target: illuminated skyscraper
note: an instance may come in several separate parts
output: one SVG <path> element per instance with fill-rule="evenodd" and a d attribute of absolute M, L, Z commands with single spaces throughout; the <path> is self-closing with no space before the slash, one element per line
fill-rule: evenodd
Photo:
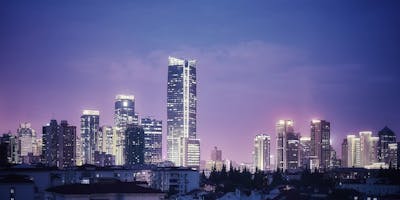
<path fill-rule="evenodd" d="M 94 159 L 94 153 L 99 149 L 97 149 L 99 134 L 99 111 L 95 110 L 83 110 L 83 112 L 81 118 L 81 137 L 80 135 L 81 143 L 81 152 L 80 157 L 82 160 L 82 164 L 95 164 Z"/>
<path fill-rule="evenodd" d="M 145 147 L 144 154 L 145 152 L 144 159 L 146 164 L 154 164 L 158 163 L 162 161 L 162 121 L 160 120 L 155 119 L 151 117 L 146 117 L 141 119 L 141 126 L 143 127 L 144 131 L 144 141 Z"/>
<path fill-rule="evenodd" d="M 330 167 L 330 157 L 331 153 L 330 144 L 330 122 L 328 122 L 324 120 L 312 120 L 311 123 L 311 152 L 312 156 L 316 156 L 318 160 L 319 166 L 316 167 L 320 168 L 326 168 Z"/>
<path fill-rule="evenodd" d="M 169 57 L 167 99 L 167 158 L 178 166 L 199 167 L 200 161 L 200 143 L 199 139 L 196 139 L 196 116 L 197 112 L 196 67 L 196 60 L 185 60 Z"/>
<path fill-rule="evenodd" d="M 379 160 L 382 162 L 386 162 L 384 163 L 389 164 L 390 160 L 389 155 L 389 146 L 387 145 L 391 144 L 396 143 L 396 135 L 392 130 L 385 126 L 378 134 L 379 140 L 378 144 L 379 150 Z"/>
<path fill-rule="evenodd" d="M 28 156 L 29 152 L 33 154 L 35 149 L 37 148 L 36 138 L 36 134 L 35 130 L 31 128 L 31 124 L 29 123 L 21 123 L 17 131 L 19 142 L 20 140 L 20 145 L 21 149 L 20 152 L 20 156 Z M 35 154 L 37 153 L 36 151 Z"/>
<path fill-rule="evenodd" d="M 60 168 L 70 167 L 75 166 L 76 162 L 75 163 L 76 153 L 76 126 L 70 126 L 67 121 L 63 120 L 58 125 L 56 120 L 51 120 L 50 124 L 43 126 L 43 153 L 44 163 L 48 166 L 56 166 Z"/>
<path fill-rule="evenodd" d="M 310 167 L 310 163 L 311 149 L 311 139 L 310 137 L 306 137 L 302 136 L 304 137 L 300 137 L 300 154 L 299 152 L 300 160 L 300 166 L 305 169 Z"/>
<path fill-rule="evenodd" d="M 276 125 L 277 139 L 277 168 L 284 171 L 288 169 L 296 169 L 299 164 L 299 136 L 294 133 L 293 122 L 292 120 L 279 120 Z"/>
<path fill-rule="evenodd" d="M 259 170 L 270 170 L 270 136 L 263 134 L 258 134 L 254 139 L 254 166 Z"/>
<path fill-rule="evenodd" d="M 346 154 L 347 160 L 347 167 L 362 167 L 361 162 L 360 140 L 361 139 L 353 135 L 347 135 L 347 156 Z"/>
<path fill-rule="evenodd" d="M 121 165 L 125 164 L 125 137 L 127 126 L 134 123 L 135 119 L 135 99 L 133 95 L 117 95 L 115 99 L 114 122 L 116 130 L 115 153 L 115 159 L 116 165 Z"/>
<path fill-rule="evenodd" d="M 144 164 L 144 154 L 145 146 L 144 141 L 145 139 L 143 127 L 132 124 L 129 124 L 127 127 L 125 137 L 125 161 L 127 165 Z"/>

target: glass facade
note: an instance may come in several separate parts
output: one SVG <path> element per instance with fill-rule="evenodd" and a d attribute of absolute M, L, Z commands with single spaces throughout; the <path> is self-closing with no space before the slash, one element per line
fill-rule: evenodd
<path fill-rule="evenodd" d="M 270 136 L 263 134 L 258 134 L 254 139 L 254 167 L 255 167 L 259 170 L 270 170 Z"/>
<path fill-rule="evenodd" d="M 316 167 L 318 168 L 326 168 L 330 167 L 330 122 L 328 122 L 324 120 L 312 120 L 311 123 L 311 152 L 312 156 L 316 156 L 318 160 L 319 166 Z"/>
<path fill-rule="evenodd" d="M 94 159 L 94 153 L 98 150 L 97 146 L 98 148 L 99 140 L 98 142 L 99 136 L 99 111 L 95 110 L 84 110 L 81 117 L 81 134 L 80 138 L 81 140 L 81 148 L 80 157 L 82 160 L 82 164 L 95 164 Z"/>
<path fill-rule="evenodd" d="M 141 119 L 141 126 L 143 127 L 145 140 L 144 139 L 145 145 L 145 156 L 145 163 L 148 164 L 154 164 L 158 163 L 162 161 L 162 121 L 160 120 L 155 119 L 151 117 L 146 117 Z"/>
<path fill-rule="evenodd" d="M 188 166 L 197 165 L 200 161 L 200 152 L 196 152 L 200 150 L 200 143 L 196 137 L 197 92 L 196 89 L 197 82 L 196 81 L 196 60 L 186 60 L 169 57 L 168 76 L 167 101 L 167 158 L 178 166 Z"/>

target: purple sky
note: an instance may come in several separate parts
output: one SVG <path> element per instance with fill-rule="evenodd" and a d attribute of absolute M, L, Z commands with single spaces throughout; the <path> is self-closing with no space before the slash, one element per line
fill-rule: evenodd
<path fill-rule="evenodd" d="M 340 155 L 340 142 L 347 133 L 368 130 L 376 132 L 387 124 L 396 133 L 400 132 L 400 50 L 400 6 L 398 1 L 377 2 L 373 1 L 311 1 L 296 2 L 288 1 L 252 1 L 217 1 L 182 1 L 143 3 L 100 1 L 70 1 L 63 3 L 50 1 L 36 2 L 0 2 L 0 133 L 10 131 L 15 132 L 20 122 L 31 122 L 36 130 L 41 134 L 41 126 L 49 122 L 51 118 L 67 120 L 78 127 L 81 109 L 100 109 L 102 125 L 113 125 L 113 103 L 115 95 L 122 93 L 134 94 L 136 98 L 136 109 L 141 116 L 150 115 L 166 120 L 167 56 L 173 56 L 198 60 L 198 135 L 201 140 L 202 159 L 209 159 L 211 150 L 215 145 L 223 150 L 223 157 L 239 161 L 251 161 L 251 156 L 253 137 L 260 132 L 270 134 L 275 144 L 275 124 L 278 119 L 294 119 L 296 131 L 308 137 L 310 120 L 314 118 L 326 119 L 331 122 L 333 144 Z"/>

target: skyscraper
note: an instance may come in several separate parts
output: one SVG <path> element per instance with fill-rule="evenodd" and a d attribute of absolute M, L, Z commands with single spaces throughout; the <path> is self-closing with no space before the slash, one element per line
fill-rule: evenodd
<path fill-rule="evenodd" d="M 127 126 L 134 123 L 135 119 L 135 99 L 133 95 L 117 95 L 115 99 L 114 116 L 114 122 L 116 130 L 116 140 L 115 149 L 116 147 L 115 154 L 116 158 L 115 159 L 116 165 L 121 165 L 125 164 L 125 139 Z"/>
<path fill-rule="evenodd" d="M 256 135 L 254 139 L 254 166 L 259 170 L 270 170 L 270 136 L 263 134 L 258 134 L 260 135 Z"/>
<path fill-rule="evenodd" d="M 310 167 L 310 163 L 311 149 L 311 139 L 312 138 L 303 136 L 304 137 L 300 137 L 300 155 L 299 153 L 300 159 L 300 166 L 305 169 Z"/>
<path fill-rule="evenodd" d="M 76 155 L 76 126 L 70 126 L 67 121 L 64 120 L 63 119 L 59 125 L 56 120 L 51 120 L 49 125 L 43 126 L 43 151 L 42 155 L 44 160 L 44 163 L 49 166 L 56 166 L 60 168 L 75 166 L 76 162 L 75 163 Z"/>
<path fill-rule="evenodd" d="M 361 159 L 360 138 L 359 138 L 354 135 L 347 135 L 347 140 L 346 138 L 347 144 L 347 155 L 346 153 L 347 161 L 347 167 L 361 167 Z"/>
<path fill-rule="evenodd" d="M 317 158 L 319 164 L 319 168 L 326 168 L 330 167 L 330 156 L 331 152 L 330 145 L 330 122 L 328 122 L 324 120 L 312 120 L 311 123 L 311 154 Z"/>
<path fill-rule="evenodd" d="M 382 130 L 378 132 L 379 142 L 378 141 L 379 155 L 379 160 L 382 162 L 386 162 L 384 163 L 389 164 L 390 160 L 389 155 L 389 149 L 388 145 L 391 144 L 396 143 L 396 136 L 394 132 L 386 126 L 382 129 Z"/>
<path fill-rule="evenodd" d="M 220 150 L 215 146 L 213 150 L 211 152 L 211 160 L 214 161 L 222 161 L 222 150 Z"/>
<path fill-rule="evenodd" d="M 36 140 L 36 134 L 35 130 L 31 128 L 31 124 L 29 123 L 21 123 L 17 131 L 18 138 L 20 142 L 21 151 L 20 152 L 20 156 L 28 156 L 29 153 L 32 153 L 32 155 L 34 151 L 37 147 Z"/>
<path fill-rule="evenodd" d="M 298 160 L 299 158 L 298 153 L 299 149 L 299 139 L 298 135 L 294 133 L 293 122 L 292 120 L 279 120 L 277 124 L 276 123 L 277 141 L 277 168 L 284 171 L 288 169 L 293 169 L 298 167 L 294 166 L 299 164 Z M 290 162 L 290 167 L 289 165 Z"/>
<path fill-rule="evenodd" d="M 146 117 L 141 119 L 141 125 L 144 131 L 144 141 L 145 147 L 144 154 L 145 158 L 144 159 L 146 164 L 154 164 L 158 163 L 162 161 L 162 121 L 151 117 Z"/>
<path fill-rule="evenodd" d="M 144 164 L 144 157 L 145 143 L 144 145 L 145 139 L 143 127 L 132 124 L 129 124 L 127 127 L 125 137 L 125 152 L 126 150 L 125 157 L 125 161 L 127 165 Z"/>
<path fill-rule="evenodd" d="M 98 140 L 99 136 L 99 111 L 97 110 L 83 110 L 81 118 L 81 152 L 80 156 L 83 164 L 94 164 L 94 154 L 97 149 Z"/>
<path fill-rule="evenodd" d="M 13 164 L 17 164 L 21 163 L 20 152 L 21 148 L 20 147 L 20 143 L 17 136 L 12 134 L 13 133 L 9 132 L 0 136 L 0 165 Z"/>
<path fill-rule="evenodd" d="M 186 60 L 169 57 L 167 99 L 167 158 L 178 166 L 199 167 L 200 159 L 200 141 L 196 137 L 196 133 L 197 96 L 196 84 L 197 86 L 196 77 L 196 60 Z"/>

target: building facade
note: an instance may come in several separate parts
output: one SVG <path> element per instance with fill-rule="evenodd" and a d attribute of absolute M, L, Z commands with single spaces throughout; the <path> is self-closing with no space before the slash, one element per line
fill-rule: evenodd
<path fill-rule="evenodd" d="M 125 139 L 125 164 L 127 165 L 144 164 L 145 137 L 143 127 L 132 124 L 128 125 L 128 126 L 126 130 Z"/>
<path fill-rule="evenodd" d="M 99 126 L 100 120 L 99 111 L 97 110 L 83 110 L 81 118 L 80 117 L 81 123 L 81 137 L 80 135 L 81 143 L 81 148 L 80 157 L 82 160 L 82 164 L 95 164 L 94 159 L 95 150 L 96 151 L 98 150 L 97 146 L 99 143 L 98 138 L 99 140 Z"/>
<path fill-rule="evenodd" d="M 383 163 L 389 164 L 390 160 L 389 155 L 389 144 L 397 143 L 396 142 L 396 135 L 392 130 L 385 126 L 382 130 L 378 132 L 379 141 L 378 144 L 378 149 L 379 158 L 380 162 L 385 162 Z"/>
<path fill-rule="evenodd" d="M 319 161 L 319 165 L 318 168 L 329 168 L 330 166 L 330 153 L 331 155 L 330 148 L 330 122 L 323 120 L 312 120 L 311 123 L 311 154 L 316 157 Z"/>
<path fill-rule="evenodd" d="M 48 166 L 56 166 L 60 168 L 72 167 L 76 165 L 76 145 L 77 141 L 76 132 L 76 126 L 70 126 L 67 121 L 64 120 L 63 119 L 59 125 L 56 120 L 51 120 L 49 124 L 43 127 L 43 153 L 42 153 L 44 164 Z"/>
<path fill-rule="evenodd" d="M 200 141 L 197 137 L 196 126 L 197 122 L 196 118 L 197 112 L 197 93 L 196 70 L 196 60 L 185 60 L 172 57 L 169 57 L 168 74 L 167 103 L 167 159 L 173 162 L 176 166 L 199 167 L 200 163 Z"/>
<path fill-rule="evenodd" d="M 277 157 L 276 155 L 277 160 L 276 164 L 278 169 L 284 171 L 288 169 L 297 169 L 299 165 L 299 134 L 294 133 L 293 120 L 279 120 L 276 125 L 277 139 Z"/>
<path fill-rule="evenodd" d="M 260 135 L 256 135 L 254 139 L 254 167 L 255 167 L 259 170 L 265 171 L 266 170 L 270 170 L 270 136 L 263 134 L 258 134 Z"/>
<path fill-rule="evenodd" d="M 114 121 L 116 132 L 116 140 L 115 149 L 116 147 L 115 154 L 115 159 L 116 165 L 125 165 L 125 142 L 126 130 L 129 124 L 133 124 L 135 121 L 135 99 L 133 95 L 117 95 L 115 99 L 114 114 Z"/>
<path fill-rule="evenodd" d="M 38 152 L 34 150 L 38 149 L 37 148 L 36 138 L 36 134 L 35 130 L 31 128 L 31 124 L 29 123 L 21 123 L 17 131 L 17 133 L 20 143 L 21 150 L 20 151 L 20 156 L 28 156 L 29 153 L 34 154 L 35 152 L 36 156 Z"/>
<path fill-rule="evenodd" d="M 162 121 L 156 119 L 152 117 L 145 117 L 141 119 L 141 125 L 144 131 L 144 140 L 145 147 L 144 154 L 144 159 L 146 164 L 154 164 L 158 163 L 162 161 Z"/>

